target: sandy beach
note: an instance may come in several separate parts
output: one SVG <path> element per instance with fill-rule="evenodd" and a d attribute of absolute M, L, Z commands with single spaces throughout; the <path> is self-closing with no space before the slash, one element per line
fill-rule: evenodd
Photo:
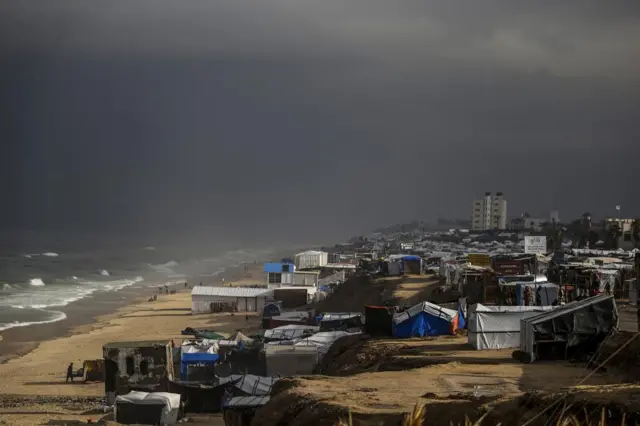
<path fill-rule="evenodd" d="M 205 327 L 229 334 L 239 329 L 247 335 L 260 329 L 259 318 L 253 314 L 246 320 L 245 315 L 220 314 L 192 315 L 190 289 L 184 288 L 171 295 L 161 294 L 155 302 L 149 302 L 146 297 L 118 310 L 114 313 L 98 317 L 92 323 L 76 327 L 66 336 L 42 342 L 34 349 L 22 356 L 10 360 L 0 366 L 0 399 L 7 400 L 9 395 L 38 396 L 102 397 L 104 393 L 104 382 L 65 384 L 65 373 L 67 365 L 73 361 L 75 369 L 81 367 L 84 360 L 102 358 L 102 345 L 109 342 L 122 341 L 173 339 L 178 345 L 182 340 L 181 330 L 187 327 Z M 15 407 L 8 407 L 0 404 L 0 418 L 7 424 L 46 424 L 50 420 L 87 420 L 87 415 L 76 413 L 72 410 L 62 408 L 59 404 L 43 404 L 36 401 L 31 405 L 28 401 Z M 260 282 L 260 270 L 263 265 L 252 265 L 239 276 L 240 280 L 235 281 L 234 285 L 246 285 Z M 103 415 L 93 414 L 92 418 L 97 419 Z"/>

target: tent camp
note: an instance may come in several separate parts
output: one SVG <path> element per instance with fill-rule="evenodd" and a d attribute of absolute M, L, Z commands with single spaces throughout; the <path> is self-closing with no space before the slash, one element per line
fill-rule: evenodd
<path fill-rule="evenodd" d="M 491 349 L 516 348 L 520 347 L 520 320 L 524 318 L 528 318 L 549 310 L 554 308 L 550 306 L 487 306 L 480 304 L 475 304 L 470 307 L 468 321 L 468 343 L 478 350 Z"/>
<path fill-rule="evenodd" d="M 441 307 L 435 304 L 427 302 L 422 302 L 405 311 L 394 315 L 392 320 L 393 324 L 393 335 L 396 337 L 418 337 L 444 335 L 454 335 L 458 327 L 458 311 Z"/>
<path fill-rule="evenodd" d="M 129 394 L 117 396 L 114 407 L 114 417 L 117 422 L 124 424 L 155 424 L 168 425 L 177 423 L 180 406 L 180 394 L 161 392 L 151 393 L 132 391 L 128 393 Z"/>
<path fill-rule="evenodd" d="M 570 303 L 547 312 L 541 313 L 535 316 L 521 320 L 521 331 L 520 354 L 522 361 L 531 362 L 536 360 L 563 359 L 587 355 L 596 351 L 600 344 L 618 324 L 618 314 L 614 296 L 600 295 Z"/>

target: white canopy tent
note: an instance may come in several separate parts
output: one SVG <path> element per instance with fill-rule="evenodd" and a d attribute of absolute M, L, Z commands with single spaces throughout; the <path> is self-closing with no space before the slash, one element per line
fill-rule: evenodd
<path fill-rule="evenodd" d="M 552 310 L 554 306 L 487 306 L 480 304 L 476 304 L 471 306 L 469 310 L 468 327 L 468 343 L 478 350 L 492 349 L 515 348 L 520 347 L 520 320 L 526 318 L 532 317 L 541 313 Z"/>

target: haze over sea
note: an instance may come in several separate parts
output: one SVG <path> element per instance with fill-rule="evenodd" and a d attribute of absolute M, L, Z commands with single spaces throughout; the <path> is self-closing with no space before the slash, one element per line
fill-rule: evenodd
<path fill-rule="evenodd" d="M 120 291 L 124 289 L 132 290 L 185 282 L 218 282 L 225 270 L 243 263 L 267 259 L 277 254 L 276 247 L 263 247 L 250 249 L 209 244 L 201 244 L 196 247 L 186 244 L 165 244 L 149 245 L 142 242 L 138 244 L 130 242 L 116 244 L 99 240 L 93 237 L 79 238 L 67 238 L 64 234 L 53 237 L 49 235 L 30 235 L 15 239 L 19 243 L 9 243 L 5 240 L 0 248 L 0 332 L 13 328 L 66 320 L 66 306 L 82 299 L 92 298 L 99 305 L 101 294 Z"/>

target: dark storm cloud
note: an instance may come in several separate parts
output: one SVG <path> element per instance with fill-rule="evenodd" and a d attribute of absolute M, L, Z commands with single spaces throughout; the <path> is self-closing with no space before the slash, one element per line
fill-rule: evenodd
<path fill-rule="evenodd" d="M 289 238 L 335 235 L 397 220 L 443 216 L 467 217 L 471 198 L 487 190 L 507 192 L 512 215 L 527 210 L 539 215 L 557 207 L 565 217 L 587 210 L 603 216 L 619 203 L 630 213 L 640 213 L 640 205 L 630 185 L 638 149 L 638 99 L 640 83 L 640 12 L 636 2 L 532 2 L 525 5 L 506 1 L 464 2 L 384 1 L 234 1 L 27 2 L 20 1 L 0 3 L 0 50 L 2 65 L 2 118 L 4 174 L 12 178 L 2 185 L 13 207 L 1 212 L 12 225 L 98 229 L 113 231 L 226 233 L 246 237 L 283 233 Z"/>

